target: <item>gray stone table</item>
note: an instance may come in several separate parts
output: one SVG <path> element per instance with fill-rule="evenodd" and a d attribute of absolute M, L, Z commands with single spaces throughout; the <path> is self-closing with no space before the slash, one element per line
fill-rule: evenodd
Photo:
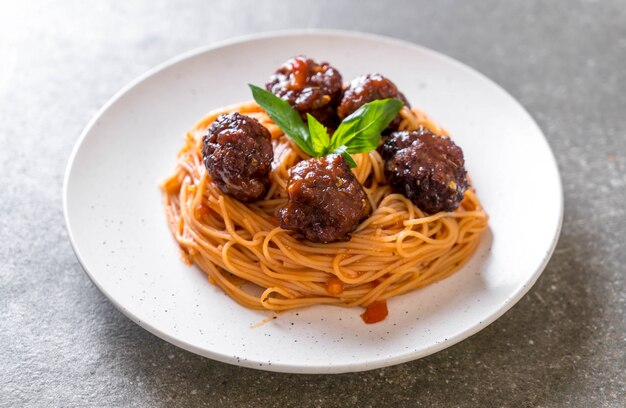
<path fill-rule="evenodd" d="M 626 396 L 625 363 L 626 181 L 626 4 L 625 0 L 591 1 L 345 1 L 38 1 L 0 1 L 0 406 L 141 407 L 374 406 L 490 407 L 623 406 Z M 527 108 L 545 132 L 558 161 L 564 186 L 565 208 L 563 231 L 554 256 L 536 285 L 515 307 L 486 329 L 459 344 L 421 360 L 363 373 L 335 375 L 291 375 L 256 371 L 223 364 L 183 351 L 152 335 L 126 318 L 94 287 L 78 263 L 68 240 L 62 213 L 62 180 L 69 153 L 86 123 L 117 90 L 149 68 L 186 50 L 238 35 L 278 29 L 311 27 L 361 30 L 401 38 L 438 50 L 479 70 L 503 86 Z"/>

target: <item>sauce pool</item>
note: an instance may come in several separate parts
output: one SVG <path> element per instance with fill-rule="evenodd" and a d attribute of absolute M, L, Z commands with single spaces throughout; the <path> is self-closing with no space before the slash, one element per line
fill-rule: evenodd
<path fill-rule="evenodd" d="M 366 324 L 372 324 L 377 323 L 383 320 L 387 317 L 388 313 L 387 303 L 386 300 L 378 300 L 380 301 L 375 301 L 368 306 L 367 307 L 365 312 L 361 316 L 363 320 Z"/>

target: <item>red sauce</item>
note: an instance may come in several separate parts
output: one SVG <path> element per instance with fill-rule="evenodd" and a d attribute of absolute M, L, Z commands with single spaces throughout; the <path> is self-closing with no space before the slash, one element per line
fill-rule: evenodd
<path fill-rule="evenodd" d="M 291 62 L 293 73 L 291 84 L 291 88 L 295 90 L 302 90 L 306 85 L 308 77 L 308 64 L 306 59 L 299 57 L 295 57 Z"/>
<path fill-rule="evenodd" d="M 333 278 L 328 279 L 325 285 L 326 291 L 331 295 L 335 296 L 340 295 L 343 291 L 343 282 L 339 279 L 335 277 L 331 277 Z"/>
<path fill-rule="evenodd" d="M 366 324 L 372 324 L 377 323 L 383 320 L 387 317 L 388 313 L 387 303 L 386 300 L 380 300 L 372 303 L 367 307 L 365 312 L 361 316 L 363 320 Z"/>

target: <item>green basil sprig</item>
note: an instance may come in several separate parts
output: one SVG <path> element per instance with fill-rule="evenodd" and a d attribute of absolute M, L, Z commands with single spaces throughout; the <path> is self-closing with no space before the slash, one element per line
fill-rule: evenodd
<path fill-rule="evenodd" d="M 377 148 L 380 142 L 380 134 L 396 116 L 402 107 L 403 101 L 395 99 L 376 100 L 365 104 L 343 120 L 336 130 L 331 138 L 328 133 L 327 128 L 311 115 L 307 114 L 308 127 L 304 122 L 298 112 L 287 102 L 270 92 L 249 83 L 255 102 L 264 109 L 277 126 L 282 130 L 308 155 L 314 157 L 322 157 L 329 154 L 340 154 L 352 169 L 357 166 L 350 154 L 369 152 Z"/>

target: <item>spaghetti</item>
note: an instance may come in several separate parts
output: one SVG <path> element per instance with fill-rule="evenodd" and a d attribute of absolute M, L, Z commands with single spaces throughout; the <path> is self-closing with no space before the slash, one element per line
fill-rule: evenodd
<path fill-rule="evenodd" d="M 247 102 L 216 110 L 208 114 L 187 135 L 185 144 L 179 153 L 174 173 L 162 183 L 166 213 L 170 228 L 182 251 L 183 260 L 189 264 L 194 263 L 208 275 L 210 281 L 243 306 L 250 308 L 281 311 L 318 304 L 366 307 L 445 278 L 459 269 L 475 250 L 487 225 L 488 218 L 472 188 L 468 189 L 458 210 L 426 215 L 403 195 L 392 193 L 385 180 L 383 160 L 376 151 L 354 155 L 357 166 L 353 172 L 364 187 L 373 210 L 371 216 L 364 220 L 353 233 L 350 241 L 321 244 L 299 240 L 294 232 L 280 229 L 274 213 L 287 203 L 288 169 L 307 157 L 272 121 L 255 102 Z M 251 204 L 245 204 L 224 194 L 214 185 L 203 164 L 202 155 L 202 138 L 210 125 L 220 114 L 238 112 L 255 118 L 270 131 L 274 150 L 270 188 L 264 199 Z M 400 130 L 413 130 L 423 125 L 439 135 L 447 133 L 419 110 L 402 107 Z"/>

